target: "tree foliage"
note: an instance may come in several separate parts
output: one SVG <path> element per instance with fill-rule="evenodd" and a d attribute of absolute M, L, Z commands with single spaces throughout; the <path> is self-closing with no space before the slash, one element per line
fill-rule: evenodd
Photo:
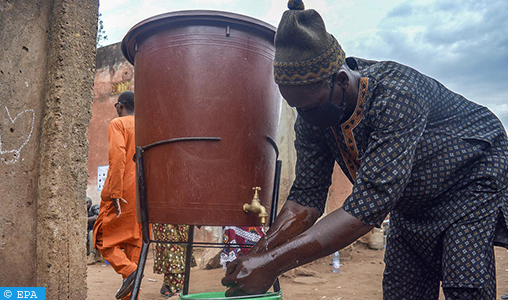
<path fill-rule="evenodd" d="M 101 47 L 103 42 L 108 39 L 106 32 L 104 28 L 102 17 L 102 16 L 101 12 L 98 17 L 97 31 L 97 35 L 96 39 L 97 47 Z"/>

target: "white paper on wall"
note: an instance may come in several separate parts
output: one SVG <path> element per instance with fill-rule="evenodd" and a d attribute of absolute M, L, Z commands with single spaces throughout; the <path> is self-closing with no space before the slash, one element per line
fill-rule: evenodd
<path fill-rule="evenodd" d="M 109 166 L 110 165 L 106 165 L 104 166 L 98 166 L 97 169 L 97 189 L 98 191 L 102 191 L 106 179 Z"/>

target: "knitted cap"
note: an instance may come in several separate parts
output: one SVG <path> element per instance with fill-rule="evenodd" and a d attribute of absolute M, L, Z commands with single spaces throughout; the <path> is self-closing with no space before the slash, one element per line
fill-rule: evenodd
<path fill-rule="evenodd" d="M 332 75 L 340 68 L 345 61 L 345 54 L 338 42 L 333 36 L 326 31 L 324 22 L 318 12 L 312 9 L 305 10 L 302 0 L 288 0 L 288 10 L 284 12 L 276 32 L 275 41 L 274 76 L 275 82 L 280 85 L 303 85 L 320 81 Z"/>

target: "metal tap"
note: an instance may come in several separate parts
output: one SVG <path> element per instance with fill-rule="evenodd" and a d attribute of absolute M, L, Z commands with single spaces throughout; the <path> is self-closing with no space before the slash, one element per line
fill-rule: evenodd
<path fill-rule="evenodd" d="M 258 193 L 261 189 L 260 187 L 254 187 L 253 189 L 255 192 L 250 204 L 246 202 L 243 206 L 244 213 L 245 212 L 249 212 L 258 213 L 258 218 L 262 219 L 261 220 L 261 224 L 263 227 L 266 223 L 267 217 L 269 216 L 266 211 L 265 207 L 261 205 Z"/>

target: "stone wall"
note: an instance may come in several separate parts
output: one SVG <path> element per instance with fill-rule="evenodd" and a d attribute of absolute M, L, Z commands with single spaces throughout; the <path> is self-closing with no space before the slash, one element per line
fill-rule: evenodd
<path fill-rule="evenodd" d="M 0 274 L 1 286 L 37 286 L 46 287 L 46 299 L 86 299 L 85 231 L 86 221 L 85 206 L 88 146 L 86 134 L 90 119 L 95 59 L 95 42 L 98 6 L 98 0 L 9 1 L 2 0 L 0 4 L 0 91 L 0 194 L 0 264 L 3 270 Z"/>

